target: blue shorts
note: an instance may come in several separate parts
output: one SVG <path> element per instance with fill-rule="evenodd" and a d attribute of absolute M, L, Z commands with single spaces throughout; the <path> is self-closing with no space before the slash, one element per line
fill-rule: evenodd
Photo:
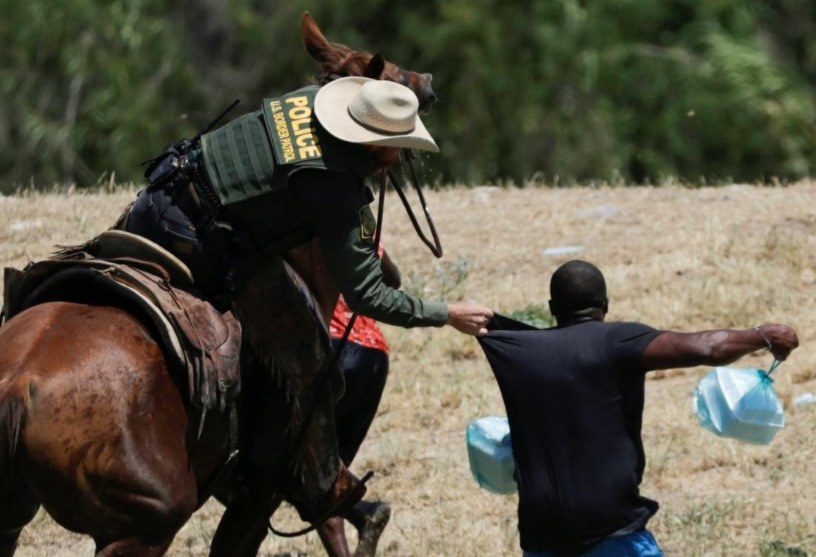
<path fill-rule="evenodd" d="M 580 557 L 663 557 L 663 553 L 652 534 L 647 530 L 643 529 L 623 536 L 609 538 L 597 545 L 587 552 L 583 553 Z M 524 557 L 562 557 L 558 554 L 547 552 L 530 552 L 524 551 Z"/>

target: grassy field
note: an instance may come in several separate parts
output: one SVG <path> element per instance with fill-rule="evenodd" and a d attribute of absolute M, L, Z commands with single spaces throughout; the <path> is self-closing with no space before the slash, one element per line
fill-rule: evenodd
<path fill-rule="evenodd" d="M 662 508 L 650 525 L 669 556 L 816 556 L 816 439 L 816 406 L 793 406 L 792 397 L 816 389 L 816 182 L 805 182 L 784 188 L 741 186 L 706 188 L 448 189 L 430 194 L 430 203 L 445 245 L 446 258 L 437 265 L 415 236 L 395 196 L 388 199 L 384 241 L 403 271 L 407 288 L 434 296 L 478 300 L 504 313 L 547 302 L 549 274 L 572 255 L 545 255 L 547 247 L 582 246 L 577 256 L 598 264 L 607 276 L 611 301 L 610 319 L 643 321 L 658 327 L 687 330 L 717 327 L 748 327 L 765 322 L 786 322 L 798 328 L 802 346 L 779 370 L 775 385 L 785 403 L 787 426 L 768 447 L 751 447 L 715 437 L 698 426 L 691 410 L 691 392 L 704 369 L 654 373 L 647 384 L 644 438 L 648 461 L 642 493 L 660 501 Z M 379 414 L 355 464 L 356 471 L 375 470 L 369 494 L 391 502 L 395 513 L 381 543 L 382 555 L 455 557 L 519 555 L 514 497 L 499 497 L 480 490 L 469 475 L 463 435 L 469 418 L 504 413 L 498 390 L 476 341 L 449 330 L 387 330 L 392 349 L 392 370 Z M 0 197 L 0 262 L 15 265 L 46 255 L 54 244 L 80 242 L 105 228 L 134 194 L 128 189 L 112 193 Z M 92 554 L 91 541 L 63 530 L 42 513 L 23 533 L 19 555 L 55 557 Z M 222 508 L 211 501 L 179 532 L 169 555 L 204 555 Z M 316 535 L 294 540 L 267 538 L 262 556 L 322 555 Z M 769 365 L 770 357 L 762 351 L 740 363 Z M 294 526 L 292 511 L 284 510 L 276 519 L 282 526 Z"/>

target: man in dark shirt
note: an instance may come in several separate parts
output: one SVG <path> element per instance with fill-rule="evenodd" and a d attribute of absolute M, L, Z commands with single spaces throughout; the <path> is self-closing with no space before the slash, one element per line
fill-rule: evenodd
<path fill-rule="evenodd" d="M 771 324 L 746 330 L 725 330 L 683 333 L 661 331 L 639 323 L 604 323 L 608 307 L 605 280 L 598 267 L 578 259 L 562 265 L 552 276 L 550 307 L 558 326 L 542 331 L 496 315 L 491 332 L 480 341 L 497 378 L 507 410 L 517 471 L 520 541 L 526 557 L 550 557 L 559 555 L 626 556 L 656 556 L 663 555 L 645 525 L 658 509 L 658 503 L 638 494 L 646 461 L 641 436 L 645 375 L 648 370 L 705 365 L 725 365 L 752 351 L 767 347 L 780 360 L 799 344 L 795 332 L 788 326 Z"/>

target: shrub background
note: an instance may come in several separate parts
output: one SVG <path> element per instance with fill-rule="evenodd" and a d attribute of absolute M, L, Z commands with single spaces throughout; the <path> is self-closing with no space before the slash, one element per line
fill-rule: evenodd
<path fill-rule="evenodd" d="M 0 192 L 22 185 L 72 182 L 85 187 L 109 179 L 139 179 L 140 162 L 157 154 L 166 143 L 195 132 L 237 96 L 244 100 L 239 110 L 255 109 L 263 96 L 284 92 L 307 82 L 316 71 L 299 40 L 299 15 L 311 9 L 329 38 L 375 52 L 412 69 L 433 72 L 440 101 L 427 120 L 443 151 L 428 161 L 434 175 L 446 182 L 520 181 L 535 176 L 554 184 L 580 181 L 659 182 L 671 176 L 691 183 L 799 178 L 813 173 L 816 153 L 816 5 L 810 0 L 523 0 L 415 0 L 409 3 L 380 0 L 340 0 L 268 2 L 253 0 L 65 0 L 0 1 Z"/>

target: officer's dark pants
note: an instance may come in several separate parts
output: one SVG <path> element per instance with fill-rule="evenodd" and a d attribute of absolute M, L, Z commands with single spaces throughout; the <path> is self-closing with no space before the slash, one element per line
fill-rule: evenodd
<path fill-rule="evenodd" d="M 340 357 L 340 365 L 345 381 L 345 391 L 336 408 L 337 431 L 340 457 L 347 466 L 352 462 L 366 436 L 378 408 L 388 375 L 389 361 L 388 354 L 380 350 L 364 346 L 348 341 Z M 335 350 L 340 341 L 336 339 L 331 342 Z"/>
<path fill-rule="evenodd" d="M 227 270 L 223 258 L 213 253 L 215 251 L 205 240 L 197 230 L 195 224 L 201 217 L 200 211 L 189 193 L 183 189 L 173 194 L 161 188 L 143 190 L 131 208 L 126 223 L 126 230 L 149 239 L 168 250 L 186 264 L 195 279 L 196 285 L 205 295 L 214 294 L 224 289 L 224 278 Z"/>

